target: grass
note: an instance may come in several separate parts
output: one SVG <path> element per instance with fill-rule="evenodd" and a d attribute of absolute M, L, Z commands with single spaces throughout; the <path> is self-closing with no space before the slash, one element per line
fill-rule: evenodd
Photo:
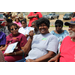
<path fill-rule="evenodd" d="M 69 27 L 67 26 L 63 25 L 65 26 L 62 27 Z M 56 27 L 54 26 L 49 26 L 52 27 Z"/>

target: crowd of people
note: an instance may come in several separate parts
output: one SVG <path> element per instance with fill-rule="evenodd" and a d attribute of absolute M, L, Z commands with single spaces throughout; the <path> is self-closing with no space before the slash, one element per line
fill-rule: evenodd
<path fill-rule="evenodd" d="M 12 12 L 6 12 L 8 13 L 3 13 L 4 17 L 3 16 L 4 20 L 4 23 L 0 24 L 0 61 L 3 62 L 3 61 L 6 62 L 74 62 L 75 60 L 75 49 L 74 51 L 75 47 L 75 18 L 72 18 L 70 22 L 65 22 L 65 25 L 62 20 L 58 19 L 55 22 L 55 30 L 54 30 L 50 32 L 49 31 L 50 25 L 50 21 L 46 18 L 44 18 L 42 14 L 39 12 L 30 12 L 28 16 L 26 17 L 29 19 L 29 23 L 27 26 L 27 22 L 26 18 L 24 18 L 22 13 L 20 12 L 14 13 L 16 12 L 10 13 Z M 5 53 L 5 52 L 10 44 L 16 43 L 14 42 L 18 42 L 18 43 L 13 52 L 7 53 Z M 67 30 L 63 30 L 63 25 L 69 26 L 69 33 Z"/>

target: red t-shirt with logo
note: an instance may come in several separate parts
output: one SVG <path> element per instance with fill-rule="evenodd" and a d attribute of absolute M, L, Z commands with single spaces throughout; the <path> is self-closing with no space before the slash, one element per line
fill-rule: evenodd
<path fill-rule="evenodd" d="M 29 12 L 31 13 L 27 16 L 29 17 L 30 16 L 34 16 L 38 14 L 39 18 L 43 17 L 41 16 L 43 15 L 39 12 L 35 13 L 33 12 Z M 30 20 L 28 26 L 29 27 L 30 27 L 32 22 L 36 20 L 37 20 L 39 19 L 35 17 L 31 19 Z"/>
<path fill-rule="evenodd" d="M 12 44 L 13 43 L 18 42 L 16 49 L 14 49 L 14 52 L 20 51 L 22 46 L 23 48 L 24 46 L 27 42 L 27 40 L 25 36 L 26 35 L 24 35 L 20 33 L 15 37 L 14 38 L 12 34 L 9 34 L 6 38 L 6 45 Z M 13 62 L 19 60 L 23 59 L 22 58 L 22 55 L 9 56 L 4 55 L 5 60 L 9 62 Z M 3 51 L 2 51 L 3 53 L 5 52 Z"/>
<path fill-rule="evenodd" d="M 67 38 L 66 36 L 62 42 L 60 49 L 60 62 L 75 62 L 75 42 L 71 41 L 71 37 L 67 36 Z"/>

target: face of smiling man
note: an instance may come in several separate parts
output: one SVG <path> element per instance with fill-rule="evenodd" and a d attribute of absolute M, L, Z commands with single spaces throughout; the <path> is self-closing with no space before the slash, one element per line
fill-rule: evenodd
<path fill-rule="evenodd" d="M 45 34 L 49 33 L 47 25 L 44 23 L 43 23 L 39 25 L 39 30 L 41 34 Z"/>
<path fill-rule="evenodd" d="M 69 32 L 69 36 L 72 38 L 75 38 L 75 25 L 69 25 L 69 30 L 68 28 Z"/>

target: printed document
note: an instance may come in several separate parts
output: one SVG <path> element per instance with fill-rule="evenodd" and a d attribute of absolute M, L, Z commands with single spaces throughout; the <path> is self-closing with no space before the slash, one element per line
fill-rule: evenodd
<path fill-rule="evenodd" d="M 9 44 L 7 48 L 4 53 L 12 53 L 16 47 L 18 43 L 19 42 L 14 42 L 16 43 Z"/>

